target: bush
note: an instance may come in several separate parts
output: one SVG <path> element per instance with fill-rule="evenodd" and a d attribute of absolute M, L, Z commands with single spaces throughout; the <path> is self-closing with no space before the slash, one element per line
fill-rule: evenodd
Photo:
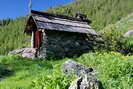
<path fill-rule="evenodd" d="M 130 15 L 129 15 L 121 20 L 115 24 L 112 24 L 104 28 L 103 30 L 99 31 L 102 35 L 104 39 L 104 47 L 105 45 L 104 49 L 107 50 L 118 51 L 125 54 L 126 52 L 126 54 L 128 53 L 132 53 L 133 51 L 132 46 L 133 48 L 133 37 L 130 36 L 130 37 L 125 38 L 124 39 L 123 34 L 127 32 L 128 30 L 133 29 L 132 24 L 133 26 L 133 14 L 132 14 Z"/>
<path fill-rule="evenodd" d="M 121 53 L 128 54 L 130 54 L 131 55 L 133 51 L 133 36 L 128 37 L 124 38 L 124 37 L 120 39 L 119 38 L 118 45 L 119 43 L 118 47 L 119 45 L 118 49 Z"/>

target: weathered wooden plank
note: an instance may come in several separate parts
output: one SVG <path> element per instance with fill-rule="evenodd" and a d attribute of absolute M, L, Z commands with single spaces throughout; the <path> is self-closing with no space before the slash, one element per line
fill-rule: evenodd
<path fill-rule="evenodd" d="M 82 23 L 77 21 L 72 21 L 58 18 L 52 18 L 50 19 L 45 17 L 37 16 L 32 17 L 36 20 L 44 22 L 55 23 L 56 25 L 56 23 L 64 25 L 76 26 L 81 27 L 91 28 L 87 23 L 83 23 L 82 21 Z"/>
<path fill-rule="evenodd" d="M 71 20 L 74 21 L 85 22 L 87 21 L 83 21 L 80 19 L 76 18 L 64 15 L 59 14 L 61 15 L 57 14 L 52 14 L 50 13 L 37 11 L 31 10 L 31 14 L 32 16 L 37 15 L 47 17 L 55 17 L 63 19 Z"/>
<path fill-rule="evenodd" d="M 50 30 L 54 30 L 63 31 L 72 32 L 85 33 L 95 35 L 99 35 L 92 29 L 86 28 L 71 26 L 63 25 L 51 23 L 47 23 L 41 22 L 38 21 L 37 24 L 38 28 Z"/>
<path fill-rule="evenodd" d="M 52 30 L 63 31 L 72 32 L 85 33 L 94 35 L 98 35 L 88 24 L 87 22 L 80 20 L 78 20 L 78 19 L 65 16 L 65 18 L 63 15 L 63 18 L 61 14 L 61 16 L 52 14 L 39 12 L 35 11 L 33 11 L 31 15 L 31 19 L 36 23 L 33 25 L 37 27 L 37 29 L 43 29 Z M 26 30 L 28 30 L 27 27 Z M 31 31 L 30 29 L 29 31 Z M 31 27 L 30 28 L 31 30 Z"/>

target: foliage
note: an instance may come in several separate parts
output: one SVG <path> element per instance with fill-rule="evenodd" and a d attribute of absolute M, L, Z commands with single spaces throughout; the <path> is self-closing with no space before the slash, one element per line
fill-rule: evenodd
<path fill-rule="evenodd" d="M 13 21 L 12 19 L 2 19 L 4 20 L 0 20 L 0 26 L 4 26 L 9 24 L 9 23 Z"/>
<path fill-rule="evenodd" d="M 32 82 L 32 87 L 36 89 L 68 89 L 70 85 L 70 83 L 71 83 L 73 78 L 69 77 L 65 75 L 60 71 L 59 72 L 60 68 L 58 71 L 57 69 L 55 73 L 54 71 L 51 75 L 43 75 L 39 78 L 36 78 L 38 79 Z"/>
<path fill-rule="evenodd" d="M 109 51 L 114 50 L 115 51 L 120 49 L 129 50 L 133 50 L 132 48 L 133 46 L 132 37 L 126 38 L 122 38 L 122 35 L 130 29 L 133 29 L 133 16 L 132 14 L 127 17 L 116 23 L 116 21 L 120 20 L 123 16 L 125 16 L 130 13 L 133 12 L 133 7 L 132 9 L 133 4 L 132 0 L 75 0 L 77 1 L 67 5 L 49 9 L 48 11 L 52 13 L 65 14 L 73 17 L 76 12 L 80 12 L 84 13 L 93 21 L 92 26 L 98 30 L 102 35 L 105 41 L 103 48 L 104 49 L 111 50 Z M 42 60 L 34 59 L 36 60 L 31 60 L 17 56 L 0 56 L 0 77 L 4 78 L 5 79 L 0 81 L 0 89 L 46 89 L 44 88 L 51 89 L 67 89 L 73 79 L 63 74 L 60 69 L 61 65 L 69 58 L 52 60 L 50 61 Z M 85 54 L 78 58 L 74 58 L 73 60 L 75 60 L 87 66 L 95 68 L 97 71 L 97 75 L 99 80 L 101 80 L 105 89 L 133 89 L 133 56 L 123 56 L 122 54 L 114 52 L 106 52 L 100 51 L 102 52 L 89 53 Z M 7 22 L 5 20 L 5 24 L 0 27 L 0 54 L 7 54 L 8 52 L 9 51 L 17 48 L 21 48 L 27 46 L 27 40 L 28 36 L 27 35 L 23 33 L 26 20 L 25 18 L 20 18 L 15 20 Z M 14 72 L 9 74 L 8 76 L 9 70 Z M 3 22 L 0 22 L 0 24 L 3 23 Z M 101 29 L 104 28 L 103 30 Z"/>
<path fill-rule="evenodd" d="M 133 87 L 133 83 L 132 85 L 133 79 L 133 62 L 132 58 L 133 58 L 132 56 L 123 56 L 119 53 L 113 52 L 105 53 L 107 52 L 98 52 L 96 53 L 92 53 L 86 54 L 77 59 L 79 61 L 82 63 L 91 67 L 95 67 L 98 72 L 98 77 L 102 82 L 104 86 L 105 89 L 132 89 Z M 130 60 L 131 58 L 132 62 L 127 61 Z"/>
<path fill-rule="evenodd" d="M 4 57 L 0 58 L 0 64 L 5 65 L 14 71 L 14 73 L 0 82 L 0 88 L 3 89 L 21 89 L 19 88 L 26 89 L 67 89 L 70 84 L 70 82 L 75 78 L 68 77 L 64 75 L 61 71 L 61 66 L 64 62 L 64 61 L 68 60 L 68 58 L 51 61 L 41 60 L 30 60 L 17 56 L 12 57 L 10 56 L 6 56 L 8 57 Z M 85 54 L 78 58 L 73 59 L 87 66 L 95 68 L 95 70 L 97 70 L 96 74 L 97 74 L 99 80 L 101 80 L 105 89 L 132 89 L 133 87 L 133 83 L 132 85 L 133 79 L 133 56 L 124 56 L 119 53 L 113 52 L 108 52 L 110 53 L 104 52 L 98 52 L 94 53 L 89 53 Z"/>
<path fill-rule="evenodd" d="M 132 12 L 133 12 L 133 7 L 132 9 L 133 4 L 132 0 L 74 0 L 76 1 L 72 3 L 67 5 L 54 8 L 49 9 L 48 11 L 52 13 L 61 14 L 63 14 L 71 16 L 75 16 L 76 13 L 79 12 L 86 14 L 88 18 L 92 20 L 92 27 L 96 29 L 96 30 L 100 30 L 104 28 L 106 26 L 112 23 L 116 23 L 118 21 L 123 17 L 127 15 Z"/>
<path fill-rule="evenodd" d="M 133 14 L 131 14 L 121 20 L 115 24 L 108 25 L 108 26 L 103 29 L 104 30 L 99 31 L 99 33 L 101 33 L 105 41 L 105 47 L 104 49 L 108 50 L 119 51 L 123 53 L 129 53 L 133 52 L 133 48 L 132 50 L 133 45 L 133 41 L 132 37 L 133 38 L 132 36 L 124 38 L 126 37 L 123 37 L 124 33 L 125 33 L 129 30 L 132 30 L 133 28 Z"/>
<path fill-rule="evenodd" d="M 6 54 L 10 51 L 17 48 L 21 48 L 27 46 L 26 41 L 26 36 L 27 38 L 26 34 L 24 34 L 25 19 L 26 18 L 21 18 L 19 19 L 14 20 L 16 21 L 12 21 L 7 25 L 0 27 L 0 54 Z"/>

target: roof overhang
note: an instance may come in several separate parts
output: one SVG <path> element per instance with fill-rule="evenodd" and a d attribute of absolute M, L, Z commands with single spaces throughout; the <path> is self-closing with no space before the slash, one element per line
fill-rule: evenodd
<path fill-rule="evenodd" d="M 88 24 L 87 22 L 82 21 L 79 19 L 75 18 L 62 15 L 56 15 L 42 12 L 34 11 L 32 10 L 31 14 L 28 20 L 26 27 L 25 32 L 29 32 L 33 30 L 33 26 L 34 28 L 36 27 L 38 29 L 53 30 L 61 31 L 70 32 L 85 33 L 85 34 L 98 35 Z"/>

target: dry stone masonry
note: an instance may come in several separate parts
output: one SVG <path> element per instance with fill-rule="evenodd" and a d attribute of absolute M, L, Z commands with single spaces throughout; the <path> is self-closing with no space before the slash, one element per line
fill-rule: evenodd
<path fill-rule="evenodd" d="M 53 31 L 47 31 L 43 33 L 43 41 L 41 46 L 39 50 L 39 57 L 52 57 L 50 56 L 55 57 L 70 57 L 77 56 L 81 55 L 81 54 L 89 51 L 92 47 L 92 43 L 88 40 L 86 36 L 87 36 L 86 34 L 70 33 L 67 32 L 63 33 L 65 32 Z"/>

